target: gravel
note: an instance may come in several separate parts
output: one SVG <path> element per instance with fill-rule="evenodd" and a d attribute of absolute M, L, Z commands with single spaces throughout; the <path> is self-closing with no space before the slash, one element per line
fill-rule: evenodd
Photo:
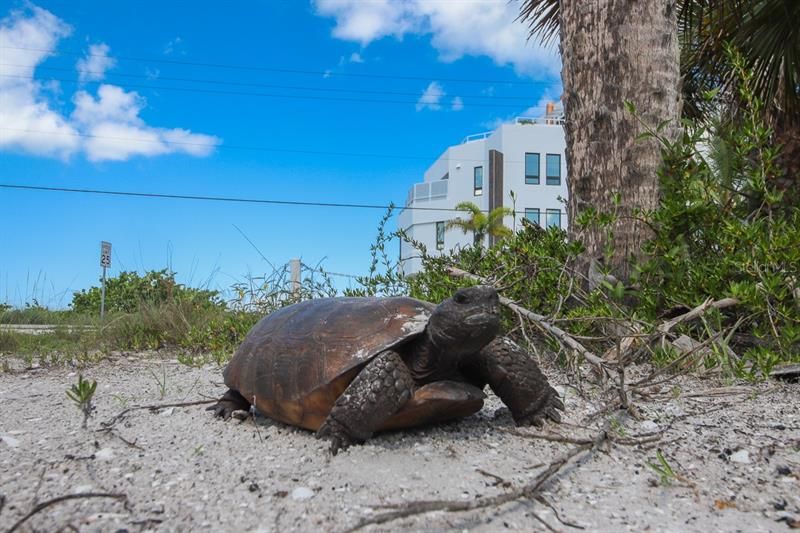
<path fill-rule="evenodd" d="M 562 424 L 516 430 L 507 409 L 492 395 L 481 412 L 467 419 L 418 430 L 383 434 L 334 456 L 311 433 L 259 417 L 242 422 L 217 420 L 201 405 L 129 410 L 109 427 L 102 425 L 134 406 L 176 404 L 215 398 L 224 393 L 220 367 L 189 368 L 174 361 L 133 354 L 108 360 L 82 370 L 85 377 L 98 381 L 93 415 L 82 429 L 83 415 L 64 393 L 77 379 L 77 370 L 62 367 L 21 370 L 0 375 L 0 530 L 6 531 L 40 505 L 58 497 L 68 497 L 33 514 L 19 531 L 231 531 L 345 531 L 388 510 L 386 506 L 426 501 L 476 502 L 523 487 L 577 444 L 532 437 L 543 432 L 578 439 L 594 439 L 605 426 L 610 437 L 592 451 L 579 455 L 544 486 L 541 500 L 523 499 L 464 512 L 429 512 L 366 527 L 365 531 L 423 531 L 575 530 L 576 526 L 588 531 L 784 531 L 800 526 L 800 385 L 770 382 L 755 385 L 681 376 L 631 399 L 639 418 L 620 412 L 605 412 L 602 391 L 588 389 L 581 395 L 557 372 L 549 377 L 565 395 L 566 412 Z M 648 369 L 628 369 L 631 376 Z"/>

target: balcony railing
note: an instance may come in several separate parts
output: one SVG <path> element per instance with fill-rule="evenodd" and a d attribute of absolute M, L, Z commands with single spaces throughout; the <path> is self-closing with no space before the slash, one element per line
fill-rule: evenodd
<path fill-rule="evenodd" d="M 445 198 L 447 197 L 448 189 L 448 180 L 438 180 L 440 181 L 418 183 L 412 186 L 409 191 L 406 203 L 406 207 L 415 202 L 433 200 Z"/>
<path fill-rule="evenodd" d="M 489 137 L 494 131 L 490 131 L 488 132 L 484 132 L 470 135 L 461 140 L 461 144 L 465 144 L 473 141 L 485 139 Z"/>

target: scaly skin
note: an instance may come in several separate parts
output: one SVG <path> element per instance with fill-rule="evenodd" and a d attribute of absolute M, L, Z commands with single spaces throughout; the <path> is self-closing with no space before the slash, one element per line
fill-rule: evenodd
<path fill-rule="evenodd" d="M 218 400 L 217 403 L 207 408 L 206 410 L 213 410 L 215 416 L 228 420 L 235 411 L 250 411 L 251 403 L 247 400 L 237 391 L 230 389 Z"/>
<path fill-rule="evenodd" d="M 546 418 L 559 423 L 561 419 L 558 409 L 564 411 L 564 406 L 557 393 L 550 385 L 536 364 L 531 355 L 511 340 L 504 338 L 497 338 L 483 348 L 476 358 L 465 364 L 463 368 L 466 374 L 475 380 L 477 385 L 481 386 L 487 383 L 509 409 L 517 426 L 528 425 L 541 426 Z"/>
<path fill-rule="evenodd" d="M 325 422 L 317 432 L 317 438 L 327 438 L 331 440 L 331 452 L 335 455 L 339 449 L 343 449 L 354 443 L 360 443 L 371 437 L 376 430 L 411 398 L 414 383 L 409 370 L 398 353 L 394 351 L 388 350 L 379 354 L 366 365 L 337 400 Z"/>

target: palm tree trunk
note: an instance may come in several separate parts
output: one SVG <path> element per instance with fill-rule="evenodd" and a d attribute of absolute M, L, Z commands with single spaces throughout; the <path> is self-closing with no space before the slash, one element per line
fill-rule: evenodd
<path fill-rule="evenodd" d="M 562 0 L 560 6 L 560 35 L 562 56 L 569 198 L 568 205 L 571 232 L 586 244 L 582 272 L 586 274 L 591 260 L 601 258 L 608 239 L 606 229 L 594 227 L 579 231 L 575 223 L 577 216 L 591 206 L 601 212 L 617 211 L 621 218 L 613 226 L 611 269 L 618 278 L 627 279 L 630 273 L 629 257 L 642 257 L 641 246 L 651 235 L 650 229 L 633 217 L 637 210 L 653 210 L 658 206 L 659 186 L 656 170 L 660 162 L 660 148 L 655 140 L 637 141 L 635 137 L 643 131 L 635 117 L 625 110 L 624 101 L 632 102 L 643 121 L 654 126 L 664 120 L 675 121 L 664 132 L 669 138 L 677 134 L 680 115 L 680 77 L 675 0 L 640 0 L 635 2 L 620 0 Z M 616 208 L 613 199 L 617 192 L 622 199 Z"/>

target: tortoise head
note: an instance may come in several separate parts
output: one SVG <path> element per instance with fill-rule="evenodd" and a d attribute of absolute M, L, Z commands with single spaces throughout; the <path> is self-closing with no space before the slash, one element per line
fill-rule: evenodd
<path fill-rule="evenodd" d="M 427 333 L 430 339 L 443 353 L 458 357 L 478 352 L 498 334 L 500 329 L 499 298 L 494 288 L 483 286 L 460 289 L 450 298 L 439 304 L 429 319 Z"/>

